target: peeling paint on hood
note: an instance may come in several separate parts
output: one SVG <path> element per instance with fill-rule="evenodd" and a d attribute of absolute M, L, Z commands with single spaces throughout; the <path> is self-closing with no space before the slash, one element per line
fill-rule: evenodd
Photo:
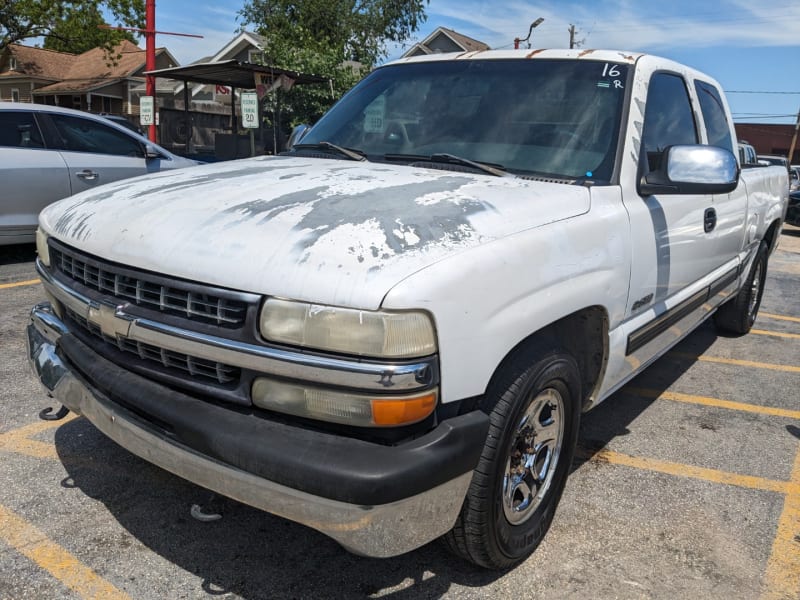
<path fill-rule="evenodd" d="M 406 277 L 432 263 L 514 233 L 588 212 L 590 191 L 583 187 L 383 164 L 289 157 L 261 157 L 207 165 L 116 182 L 51 205 L 40 215 L 41 226 L 53 236 L 84 251 L 120 263 L 170 275 L 241 290 L 338 305 L 377 308 L 388 290 Z"/>

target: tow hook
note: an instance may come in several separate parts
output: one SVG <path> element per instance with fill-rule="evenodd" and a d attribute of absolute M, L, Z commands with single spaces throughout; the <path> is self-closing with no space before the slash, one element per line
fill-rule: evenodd
<path fill-rule="evenodd" d="M 202 504 L 192 504 L 190 511 L 190 515 L 195 519 L 201 522 L 210 522 L 218 520 L 222 518 L 221 504 L 220 499 L 217 494 L 212 494 L 206 503 Z"/>
<path fill-rule="evenodd" d="M 54 421 L 63 419 L 70 411 L 66 406 L 62 405 L 53 415 L 53 407 L 47 407 L 41 411 L 40 410 L 39 417 L 40 419 L 48 421 Z"/>

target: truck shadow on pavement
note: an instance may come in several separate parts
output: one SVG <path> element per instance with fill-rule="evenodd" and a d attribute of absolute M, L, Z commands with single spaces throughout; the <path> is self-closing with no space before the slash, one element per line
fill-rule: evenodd
<path fill-rule="evenodd" d="M 63 424 L 56 432 L 55 446 L 68 475 L 61 485 L 65 488 L 78 488 L 84 494 L 102 503 L 125 531 L 121 536 L 110 523 L 107 537 L 94 532 L 92 542 L 107 546 L 106 553 L 121 562 L 141 565 L 135 580 L 122 586 L 135 597 L 138 587 L 149 588 L 148 578 L 173 581 L 185 592 L 195 585 L 199 588 L 188 592 L 191 597 L 233 594 L 243 598 L 354 598 L 376 596 L 393 599 L 441 598 L 455 585 L 476 589 L 491 584 L 505 573 L 482 570 L 451 555 L 436 541 L 405 555 L 388 559 L 369 559 L 350 554 L 333 541 L 316 531 L 213 494 L 143 461 L 110 441 L 83 418 Z M 575 471 L 616 437 L 628 434 L 628 427 L 655 399 L 643 398 L 622 390 L 583 417 Z M 680 358 L 667 354 L 630 385 L 665 391 L 717 339 L 713 326 L 704 325 L 677 346 Z M 189 515 L 193 503 L 223 516 L 218 520 L 203 523 Z M 165 562 L 142 557 L 140 544 L 163 558 Z M 133 570 L 127 565 L 119 570 L 127 573 Z M 113 565 L 104 570 L 113 573 Z"/>
<path fill-rule="evenodd" d="M 667 353 L 651 365 L 619 391 L 590 411 L 582 416 L 576 457 L 573 463 L 573 470 L 577 469 L 592 458 L 615 438 L 629 434 L 628 425 L 651 406 L 659 395 L 670 388 L 713 344 L 721 336 L 709 319 Z M 635 391 L 639 389 L 647 389 L 649 393 L 645 396 Z"/>

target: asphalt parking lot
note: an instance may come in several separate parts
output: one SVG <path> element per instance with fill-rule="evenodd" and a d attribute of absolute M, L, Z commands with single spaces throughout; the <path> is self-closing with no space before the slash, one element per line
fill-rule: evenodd
<path fill-rule="evenodd" d="M 81 417 L 49 422 L 37 418 L 49 400 L 28 370 L 23 333 L 30 307 L 45 297 L 35 275 L 33 245 L 0 248 L 0 599 L 35 598 L 488 598 L 800 598 L 800 228 L 786 227 L 779 250 L 771 257 L 767 287 L 754 332 L 742 338 L 718 336 L 710 323 L 702 327 L 620 392 L 583 417 L 578 458 L 551 530 L 539 550 L 519 568 L 505 573 L 489 573 L 459 561 L 436 542 L 399 558 L 380 560 L 355 557 L 321 534 L 243 505 L 216 497 L 135 457 L 108 440 Z M 189 515 L 193 503 L 223 515 L 220 520 L 202 523 Z"/>

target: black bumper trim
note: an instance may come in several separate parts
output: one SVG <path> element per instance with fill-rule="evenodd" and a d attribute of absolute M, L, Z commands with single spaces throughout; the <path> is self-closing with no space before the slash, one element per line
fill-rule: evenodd
<path fill-rule="evenodd" d="M 367 506 L 390 503 L 421 493 L 472 470 L 477 464 L 488 430 L 488 416 L 478 410 L 447 420 L 424 436 L 399 446 L 385 446 L 279 423 L 201 400 L 138 376 L 101 357 L 72 335 L 67 333 L 58 340 L 60 351 L 85 379 L 87 387 L 97 390 L 114 402 L 153 423 L 152 432 L 171 437 L 195 451 L 276 483 L 332 500 Z"/>

